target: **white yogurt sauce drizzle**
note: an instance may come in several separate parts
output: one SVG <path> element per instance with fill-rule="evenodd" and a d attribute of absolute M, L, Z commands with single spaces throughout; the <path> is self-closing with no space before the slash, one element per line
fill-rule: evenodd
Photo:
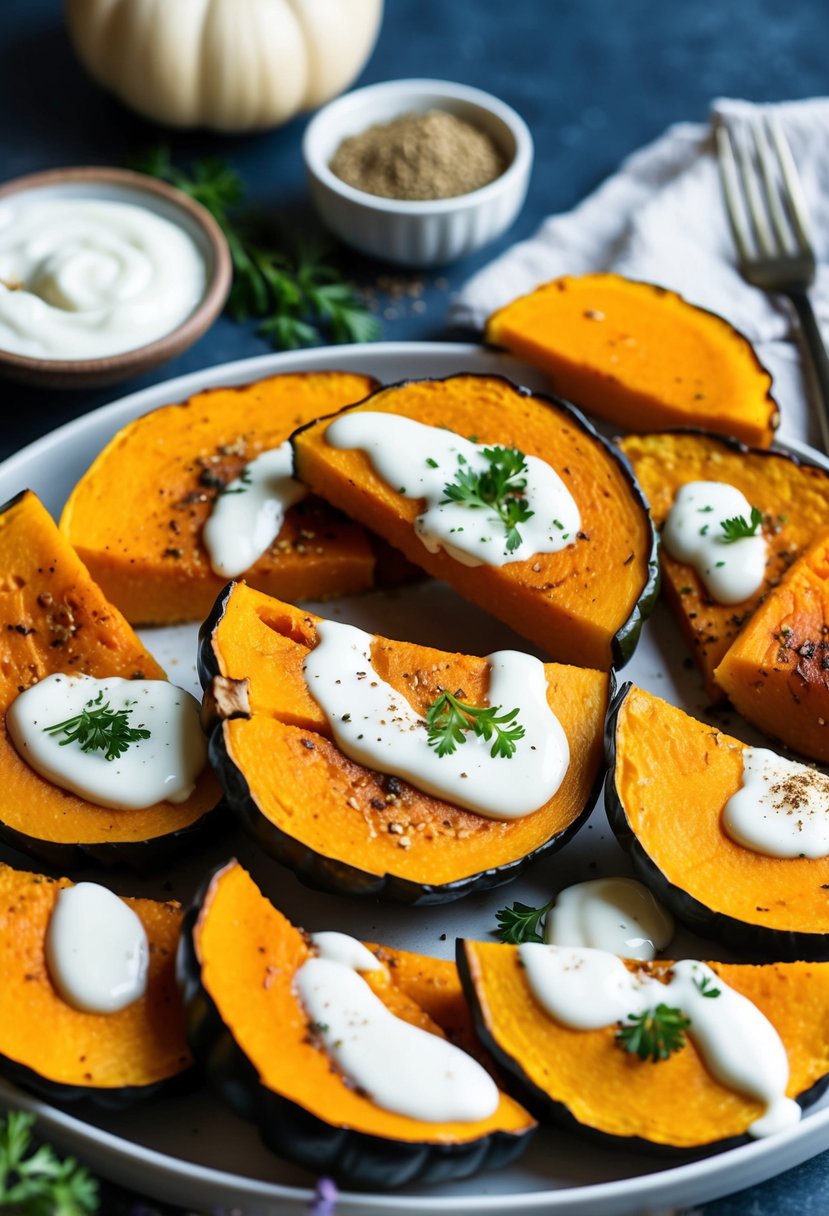
<path fill-rule="evenodd" d="M 482 453 L 489 444 L 477 444 L 440 427 L 429 426 L 404 417 L 373 411 L 360 411 L 337 418 L 326 430 L 326 442 L 339 449 L 360 449 L 367 455 L 376 473 L 400 495 L 425 501 L 425 510 L 415 519 L 415 532 L 430 553 L 441 549 L 465 566 L 487 565 L 498 566 L 529 559 L 536 554 L 558 552 L 574 541 L 581 525 L 579 510 L 564 482 L 550 465 L 534 456 L 527 456 L 525 502 L 535 514 L 517 527 L 522 541 L 512 552 L 506 549 L 506 528 L 494 511 L 443 502 L 445 485 L 454 481 L 460 467 L 483 473 L 491 466 Z"/>
<path fill-rule="evenodd" d="M 692 565 L 712 598 L 721 604 L 733 604 L 741 602 L 756 592 L 763 582 L 766 566 L 767 544 L 760 527 L 755 536 L 741 538 L 730 543 L 726 542 L 722 522 L 740 516 L 749 524 L 752 506 L 737 488 L 726 483 L 696 480 L 681 487 L 668 514 L 662 533 L 662 539 L 668 553 L 676 560 Z"/>
<path fill-rule="evenodd" d="M 42 200 L 13 196 L 0 206 L 0 347 L 27 356 L 67 360 L 97 358 L 130 350 L 158 339 L 178 326 L 195 308 L 204 292 L 205 264 L 194 242 L 182 228 L 144 207 L 121 202 L 67 198 Z"/>
<path fill-rule="evenodd" d="M 575 1030 L 595 1030 L 623 1023 L 661 1003 L 681 1010 L 691 1020 L 687 1030 L 709 1071 L 721 1084 L 765 1105 L 765 1113 L 747 1129 L 752 1137 L 763 1137 L 783 1130 L 800 1120 L 800 1106 L 785 1095 L 790 1073 L 786 1050 L 775 1028 L 752 1002 L 731 988 L 706 964 L 689 959 L 674 963 L 667 985 L 642 973 L 631 973 L 619 958 L 605 951 L 527 943 L 517 947 L 531 989 L 540 1006 L 558 1022 Z M 703 996 L 702 987 L 719 989 L 719 996 Z"/>
<path fill-rule="evenodd" d="M 219 492 L 203 530 L 203 538 L 213 570 L 222 577 L 233 578 L 247 570 L 265 553 L 281 531 L 287 509 L 307 495 L 307 488 L 293 478 L 292 445 L 287 441 L 277 448 L 264 452 L 245 466 L 240 475 Z"/>
<path fill-rule="evenodd" d="M 492 819 L 511 819 L 530 814 L 546 803 L 560 786 L 569 765 L 569 746 L 564 730 L 548 704 L 546 676 L 542 662 L 518 651 L 499 651 L 487 657 L 490 665 L 489 704 L 509 710 L 519 707 L 518 721 L 526 730 L 511 758 L 490 756 L 492 743 L 470 732 L 452 754 L 439 757 L 428 743 L 424 719 L 412 708 L 402 694 L 378 676 L 371 663 L 372 635 L 353 626 L 324 620 L 317 625 L 318 643 L 306 658 L 303 670 L 307 688 L 326 716 L 338 747 L 350 758 L 367 767 L 401 777 L 423 791 Z"/>
<path fill-rule="evenodd" d="M 477 1061 L 449 1042 L 395 1016 L 357 972 L 383 968 L 361 943 L 340 933 L 317 933 L 311 939 L 322 954 L 303 963 L 295 977 L 296 992 L 314 1030 L 336 1066 L 353 1085 L 363 1090 L 375 1105 L 393 1113 L 427 1122 L 476 1122 L 492 1115 L 499 1105 L 499 1092 L 491 1077 Z"/>
<path fill-rule="evenodd" d="M 609 877 L 579 883 L 559 892 L 554 906 L 546 916 L 543 941 L 551 945 L 595 948 L 628 958 L 652 961 L 668 944 L 674 933 L 673 918 L 644 885 L 633 879 L 620 877 Z"/>
<path fill-rule="evenodd" d="M 757 853 L 779 858 L 821 858 L 829 856 L 829 777 L 814 768 L 784 758 L 768 749 L 747 747 L 742 752 L 743 772 L 741 788 L 724 804 L 722 823 L 727 834 L 738 843 Z"/>
<path fill-rule="evenodd" d="M 123 900 L 101 885 L 85 882 L 60 890 L 46 932 L 46 958 L 51 979 L 63 999 L 75 1009 L 88 1013 L 110 1014 L 126 1007 L 142 997 L 146 990 L 149 956 L 149 947 L 146 932 L 139 917 Z"/>
<path fill-rule="evenodd" d="M 83 675 L 51 674 L 19 695 L 11 705 L 5 719 L 12 741 L 19 754 L 35 771 L 53 783 L 99 805 L 119 809 L 137 809 L 151 806 L 160 801 L 183 802 L 190 796 L 207 759 L 206 742 L 200 723 L 200 705 L 192 695 L 164 680 L 142 681 L 117 678 L 98 679 Z M 132 742 L 122 755 L 108 761 L 103 750 L 84 752 L 78 742 L 63 743 L 66 733 L 49 734 L 45 729 L 77 716 L 83 709 L 108 704 L 111 710 L 129 709 L 128 726 L 150 730 L 150 737 Z"/>

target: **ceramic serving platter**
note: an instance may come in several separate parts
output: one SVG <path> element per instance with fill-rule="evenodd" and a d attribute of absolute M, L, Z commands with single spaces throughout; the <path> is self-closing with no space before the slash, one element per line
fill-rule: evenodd
<path fill-rule="evenodd" d="M 441 1187 L 404 1189 L 391 1195 L 342 1193 L 337 1216 L 444 1216 L 539 1213 L 573 1216 L 621 1216 L 698 1203 L 759 1182 L 829 1148 L 829 1104 L 818 1104 L 794 1128 L 774 1138 L 716 1154 L 681 1160 L 609 1150 L 555 1129 L 541 1130 L 524 1158 L 510 1168 Z M 142 1192 L 198 1210 L 234 1209 L 248 1216 L 297 1216 L 307 1210 L 314 1182 L 312 1175 L 275 1157 L 260 1144 L 257 1133 L 204 1090 L 116 1114 L 85 1104 L 62 1108 L 38 1102 L 12 1086 L 0 1083 L 0 1105 L 29 1109 L 40 1115 L 40 1131 L 64 1149 L 80 1154 L 96 1170 Z M 151 879 L 117 871 L 105 879 L 121 894 L 144 894 L 187 902 L 207 869 L 235 854 L 268 894 L 291 919 L 310 930 L 332 928 L 405 949 L 452 958 L 456 935 L 486 939 L 494 929 L 496 909 L 517 899 L 540 905 L 558 888 L 595 876 L 630 873 L 627 860 L 611 835 L 601 800 L 589 821 L 561 853 L 541 861 L 514 884 L 438 908 L 411 909 L 328 896 L 304 888 L 290 872 L 263 857 L 238 831 Z M 200 371 L 131 395 L 59 429 L 0 464 L 0 502 L 27 486 L 36 491 L 55 515 L 97 452 L 123 424 L 154 407 L 184 399 L 205 387 L 242 384 L 282 371 L 338 369 L 372 374 L 384 382 L 469 371 L 501 373 L 532 388 L 546 388 L 542 376 L 507 357 L 468 345 L 404 343 L 331 348 L 257 358 Z M 388 636 L 475 654 L 509 646 L 529 649 L 519 637 L 439 584 L 429 583 L 310 608 Z M 646 625 L 639 647 L 623 676 L 705 718 L 707 700 L 669 615 L 661 607 Z M 143 631 L 145 641 L 176 683 L 196 691 L 195 626 Z M 729 958 L 722 948 L 679 932 L 670 950 L 671 957 Z M 735 718 L 724 726 L 751 743 L 751 733 Z M 793 443 L 790 449 L 829 468 L 824 457 Z M 32 870 L 37 865 L 6 849 L 3 858 Z M 682 806 L 667 808 L 681 829 Z M 100 872 L 89 870 L 72 878 L 100 878 Z M 274 1051 L 279 1050 L 279 1032 L 274 1027 Z"/>

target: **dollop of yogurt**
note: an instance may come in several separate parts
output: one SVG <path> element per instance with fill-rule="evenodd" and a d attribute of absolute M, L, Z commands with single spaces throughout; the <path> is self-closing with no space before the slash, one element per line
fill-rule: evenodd
<path fill-rule="evenodd" d="M 644 885 L 633 879 L 622 877 L 607 877 L 579 883 L 558 892 L 555 904 L 545 918 L 544 941 L 549 944 L 600 949 L 623 957 L 650 961 L 669 944 L 674 932 L 673 918 Z"/>
<path fill-rule="evenodd" d="M 782 757 L 769 749 L 747 747 L 742 750 L 743 772 L 741 786 L 728 800 L 723 808 L 722 823 L 727 834 L 743 847 L 764 855 L 780 858 L 821 858 L 829 856 L 829 776 L 812 767 Z"/>
<path fill-rule="evenodd" d="M 695 481 L 684 484 L 677 493 L 662 530 L 662 540 L 669 555 L 676 560 L 693 566 L 712 599 L 721 604 L 738 604 L 755 593 L 763 583 L 766 567 L 767 545 L 759 525 L 754 534 L 729 541 L 725 523 L 740 518 L 750 526 L 752 507 L 740 490 L 730 484 L 711 481 Z"/>
<path fill-rule="evenodd" d="M 146 931 L 137 914 L 119 897 L 100 884 L 84 882 L 60 890 L 48 925 L 45 944 L 48 970 L 53 983 L 67 1004 L 82 1012 L 110 1014 L 126 1007 L 142 997 L 146 990 L 149 961 L 149 946 Z"/>

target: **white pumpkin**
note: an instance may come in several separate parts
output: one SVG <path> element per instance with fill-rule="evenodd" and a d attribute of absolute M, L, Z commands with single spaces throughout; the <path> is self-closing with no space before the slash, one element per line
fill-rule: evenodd
<path fill-rule="evenodd" d="M 66 19 L 77 54 L 94 78 L 133 108 L 159 122 L 178 127 L 205 126 L 224 131 L 240 131 L 280 125 L 299 111 L 316 107 L 342 91 L 360 71 L 374 45 L 380 23 L 383 0 L 66 0 Z"/>

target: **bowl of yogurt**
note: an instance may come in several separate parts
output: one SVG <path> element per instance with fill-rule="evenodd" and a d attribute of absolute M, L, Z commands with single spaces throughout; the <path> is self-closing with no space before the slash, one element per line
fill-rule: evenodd
<path fill-rule="evenodd" d="M 34 174 L 0 185 L 0 374 L 22 381 L 63 389 L 113 383 L 145 372 L 183 351 L 202 335 L 223 308 L 233 276 L 230 255 L 222 230 L 205 209 L 175 188 L 140 173 L 114 168 L 81 167 Z"/>

